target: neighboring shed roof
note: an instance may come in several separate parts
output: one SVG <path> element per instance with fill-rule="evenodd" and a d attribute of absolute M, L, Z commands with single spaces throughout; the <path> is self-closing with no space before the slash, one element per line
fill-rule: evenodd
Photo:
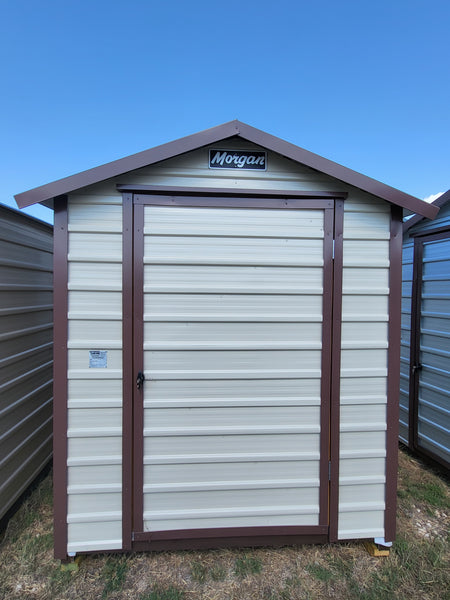
<path fill-rule="evenodd" d="M 416 214 L 403 223 L 403 231 L 405 232 L 409 231 L 412 227 L 427 217 L 420 214 Z M 438 208 L 442 208 L 450 199 L 450 189 L 440 196 L 430 204 Z"/>
<path fill-rule="evenodd" d="M 229 138 L 237 136 L 266 148 L 281 155 L 383 199 L 425 217 L 434 218 L 438 211 L 437 207 L 382 183 L 301 148 L 295 145 L 236 120 L 215 127 L 156 147 L 50 183 L 16 195 L 15 199 L 20 208 L 48 200 L 84 187 L 185 153 Z"/>

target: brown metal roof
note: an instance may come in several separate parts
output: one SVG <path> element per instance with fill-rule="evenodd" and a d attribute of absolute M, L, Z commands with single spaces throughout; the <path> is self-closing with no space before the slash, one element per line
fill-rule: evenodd
<path fill-rule="evenodd" d="M 416 214 L 406 221 L 403 225 L 403 232 L 406 232 L 419 222 L 425 218 L 425 217 L 420 214 Z M 446 202 L 450 201 L 450 189 L 444 193 L 431 203 L 430 204 L 440 209 Z"/>
<path fill-rule="evenodd" d="M 382 183 L 301 148 L 295 145 L 236 120 L 215 127 L 97 167 L 79 173 L 16 195 L 17 205 L 21 208 L 37 203 L 46 201 L 81 188 L 185 153 L 235 136 L 240 137 L 302 164 L 420 215 L 429 218 L 435 218 L 439 208 Z"/>

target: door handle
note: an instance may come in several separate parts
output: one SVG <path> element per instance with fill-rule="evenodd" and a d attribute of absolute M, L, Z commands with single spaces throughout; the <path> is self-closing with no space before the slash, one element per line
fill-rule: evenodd
<path fill-rule="evenodd" d="M 136 379 L 136 386 L 139 391 L 143 386 L 145 379 L 144 373 L 141 371 L 139 371 L 139 372 Z"/>
<path fill-rule="evenodd" d="M 412 370 L 413 376 L 418 370 L 419 372 L 422 368 L 422 366 L 421 364 L 417 364 L 412 366 Z"/>

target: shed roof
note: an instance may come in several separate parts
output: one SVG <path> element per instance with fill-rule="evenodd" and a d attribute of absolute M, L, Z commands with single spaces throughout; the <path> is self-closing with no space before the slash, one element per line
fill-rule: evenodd
<path fill-rule="evenodd" d="M 403 231 L 406 232 L 408 231 L 415 225 L 426 218 L 426 217 L 421 214 L 416 214 L 403 223 Z M 430 204 L 431 205 L 435 206 L 439 209 L 443 207 L 446 203 L 450 201 L 450 189 L 449 189 Z"/>
<path fill-rule="evenodd" d="M 239 121 L 235 120 L 132 155 L 47 184 L 16 195 L 15 199 L 19 208 L 46 201 L 56 197 L 105 180 L 200 148 L 204 146 L 237 136 L 332 177 L 422 216 L 430 218 L 434 218 L 439 210 L 438 206 L 426 203 L 421 200 L 304 149 Z"/>

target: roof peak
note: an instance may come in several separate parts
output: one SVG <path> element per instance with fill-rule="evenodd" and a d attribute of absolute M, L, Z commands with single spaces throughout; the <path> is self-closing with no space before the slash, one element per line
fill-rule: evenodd
<path fill-rule="evenodd" d="M 432 218 L 438 213 L 438 207 L 434 206 L 362 174 L 352 170 L 247 124 L 236 119 L 225 123 L 111 162 L 53 182 L 16 195 L 15 199 L 20 208 L 51 199 L 111 178 L 197 149 L 236 136 L 240 137 L 306 166 L 316 170 L 408 210 Z"/>

